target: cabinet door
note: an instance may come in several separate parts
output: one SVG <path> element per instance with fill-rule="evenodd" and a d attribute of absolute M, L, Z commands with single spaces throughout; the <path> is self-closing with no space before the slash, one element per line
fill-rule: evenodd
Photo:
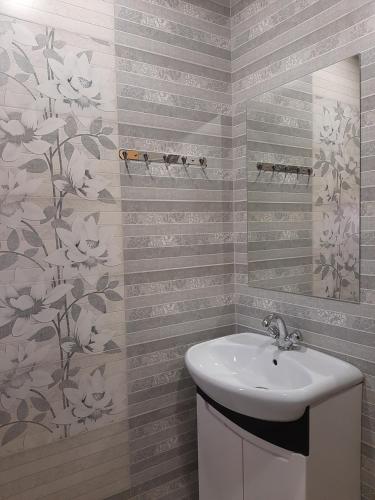
<path fill-rule="evenodd" d="M 198 423 L 199 477 L 199 500 L 243 500 L 243 472 L 242 449 L 242 439 L 215 416 L 214 412 L 204 400 L 197 395 Z"/>
<path fill-rule="evenodd" d="M 302 456 L 283 450 L 268 443 L 261 442 L 258 438 L 254 438 L 254 442 L 243 441 L 244 483 L 244 500 L 302 500 L 306 499 L 305 474 L 306 459 Z"/>

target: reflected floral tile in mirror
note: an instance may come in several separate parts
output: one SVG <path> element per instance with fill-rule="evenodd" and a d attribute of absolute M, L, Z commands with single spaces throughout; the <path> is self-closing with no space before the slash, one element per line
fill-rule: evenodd
<path fill-rule="evenodd" d="M 359 238 L 360 164 L 360 94 L 359 61 L 358 57 L 353 57 L 313 74 L 313 111 L 314 115 L 313 130 L 314 174 L 313 207 L 316 224 L 313 234 L 314 262 L 314 294 L 323 297 L 354 301 L 359 301 Z M 335 78 L 337 87 L 334 92 L 330 78 Z"/>

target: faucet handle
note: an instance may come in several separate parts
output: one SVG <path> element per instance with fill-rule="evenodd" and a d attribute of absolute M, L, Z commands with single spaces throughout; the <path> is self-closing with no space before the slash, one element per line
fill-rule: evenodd
<path fill-rule="evenodd" d="M 269 328 L 271 324 L 274 317 L 274 315 L 273 314 L 269 314 L 262 320 L 262 324 L 265 328 Z"/>
<path fill-rule="evenodd" d="M 279 329 L 276 325 L 272 325 L 272 322 L 274 318 L 274 314 L 269 314 L 262 320 L 262 324 L 267 330 L 267 335 L 274 339 L 278 339 L 280 337 L 280 333 Z"/>
<path fill-rule="evenodd" d="M 302 335 L 300 331 L 300 330 L 295 329 L 290 335 L 289 338 L 291 342 L 293 347 L 296 347 L 303 339 Z"/>

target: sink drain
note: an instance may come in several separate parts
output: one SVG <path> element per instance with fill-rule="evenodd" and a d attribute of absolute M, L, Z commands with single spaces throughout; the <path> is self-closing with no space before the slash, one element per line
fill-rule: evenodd
<path fill-rule="evenodd" d="M 268 387 L 260 386 L 256 386 L 255 388 L 259 389 L 268 390 Z"/>

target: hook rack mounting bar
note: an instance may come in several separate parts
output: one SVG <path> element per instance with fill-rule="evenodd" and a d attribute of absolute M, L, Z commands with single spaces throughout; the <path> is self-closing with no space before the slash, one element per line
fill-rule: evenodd
<path fill-rule="evenodd" d="M 258 163 L 257 166 L 258 171 L 267 171 L 274 172 L 289 173 L 305 175 L 311 176 L 314 170 L 310 167 L 303 167 L 288 165 L 277 164 L 267 163 Z"/>
<path fill-rule="evenodd" d="M 144 162 L 148 165 L 151 163 L 163 163 L 167 165 L 180 164 L 185 166 L 189 166 L 196 165 L 206 169 L 207 165 L 207 159 L 204 157 L 194 157 L 172 154 L 165 154 L 161 153 L 147 152 L 133 150 L 119 149 L 119 158 L 125 162 L 129 161 L 133 161 Z"/>

